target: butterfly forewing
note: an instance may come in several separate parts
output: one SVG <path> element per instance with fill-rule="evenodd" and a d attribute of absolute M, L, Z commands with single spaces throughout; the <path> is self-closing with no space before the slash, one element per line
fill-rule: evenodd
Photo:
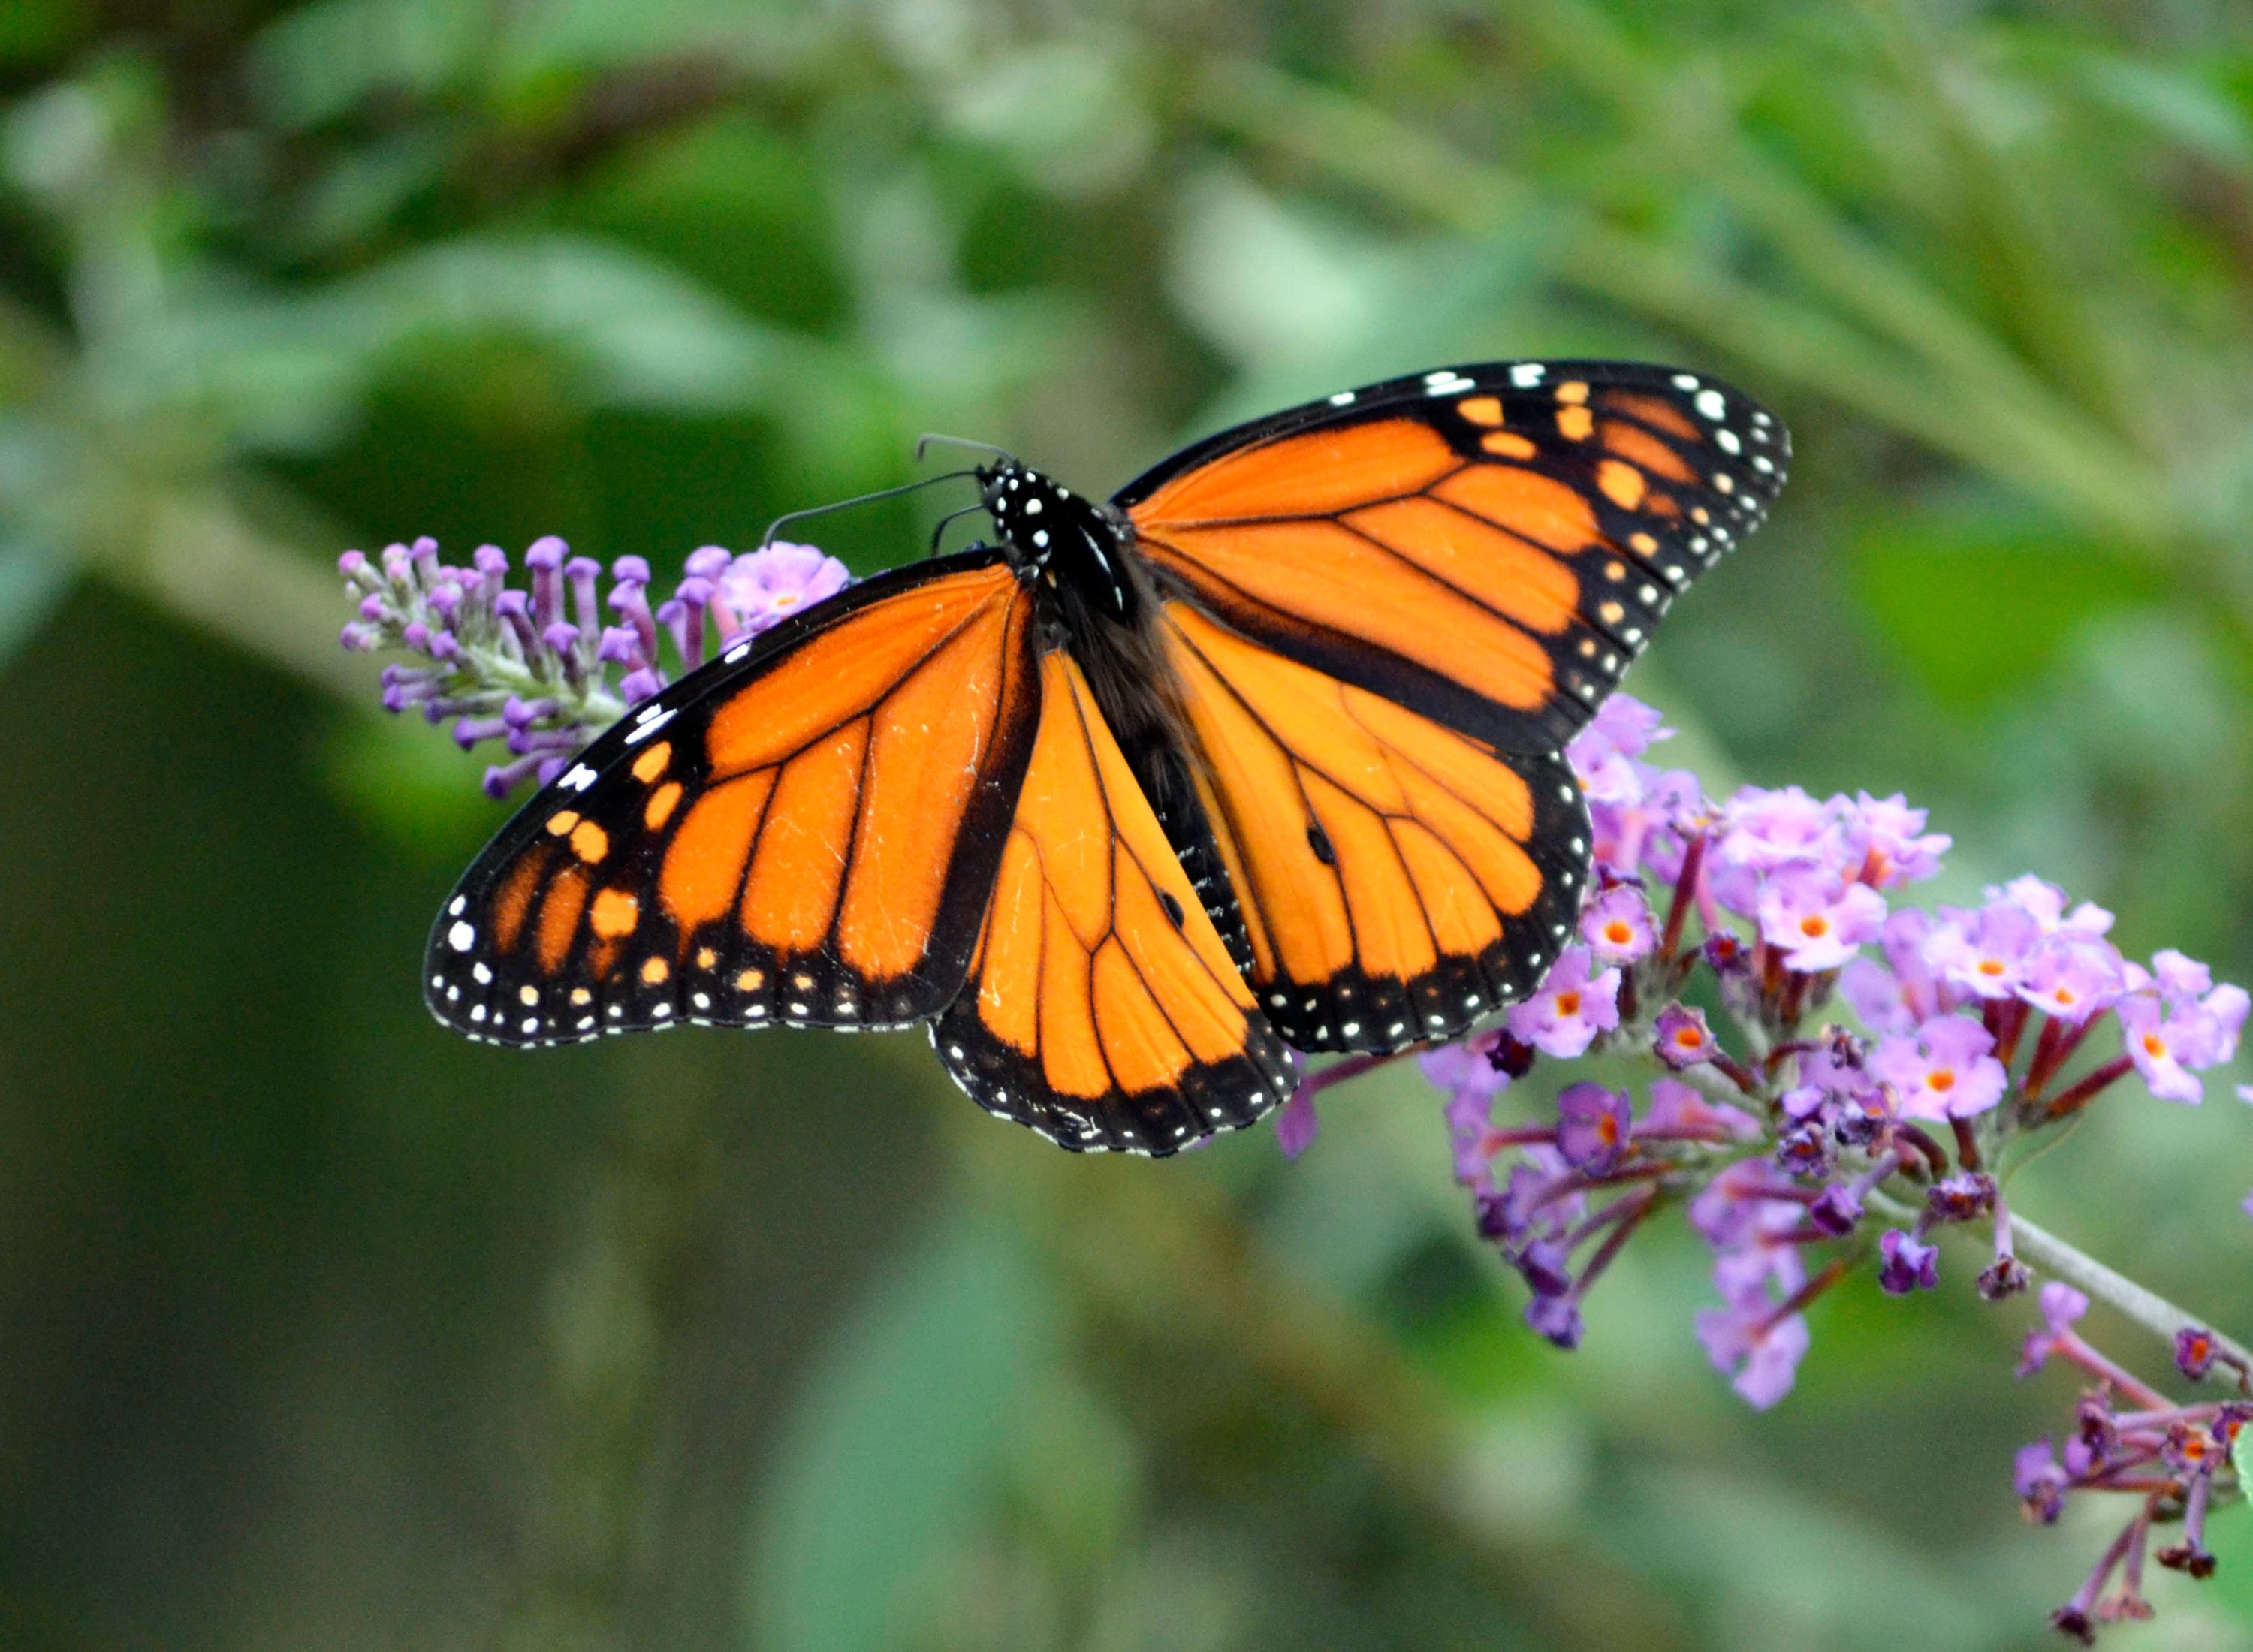
<path fill-rule="evenodd" d="M 1738 392 L 1701 376 L 1613 362 L 1492 364 L 1441 370 L 1336 396 L 1209 439 L 1139 478 L 1115 496 L 1133 523 L 1137 547 L 1161 578 L 1238 631 L 1288 656 L 1510 751 L 1555 751 L 1582 726 L 1647 641 L 1676 594 L 1758 524 L 1782 480 L 1789 448 L 1782 425 Z"/>
<path fill-rule="evenodd" d="M 1032 603 L 1002 559 L 990 553 L 959 556 L 872 581 L 684 680 L 596 742 L 482 854 L 443 910 L 429 945 L 426 997 L 440 1020 L 471 1035 L 507 1043 L 542 1043 L 688 1021 L 855 1028 L 903 1024 L 933 1016 L 960 991 L 1036 725 Z"/>

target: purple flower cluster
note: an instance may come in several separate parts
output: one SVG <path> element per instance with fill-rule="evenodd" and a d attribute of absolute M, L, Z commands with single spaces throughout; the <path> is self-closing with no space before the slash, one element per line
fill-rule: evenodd
<path fill-rule="evenodd" d="M 2025 1042 L 2030 1022 L 2040 1020 L 2020 1087 L 2020 1105 L 2049 1119 L 2066 1117 L 2132 1067 L 2155 1096 L 2195 1105 L 2204 1094 L 2197 1072 L 2230 1059 L 2252 1000 L 2237 986 L 2214 984 L 2206 967 L 2170 949 L 2156 955 L 2149 969 L 2123 958 L 2105 938 L 2112 916 L 2086 903 L 2068 912 L 2061 891 L 2029 875 L 1993 889 L 1978 909 L 1896 912 L 1886 920 L 1880 944 L 1883 962 L 1857 958 L 1840 976 L 1840 992 L 1865 1022 L 1880 1034 L 1879 1075 L 1896 1084 L 1914 1115 L 1936 1119 L 1968 1118 L 1994 1106 L 2005 1093 L 2005 1067 Z M 2109 1011 L 2119 1024 L 2122 1052 L 2074 1084 L 2050 1094 L 2061 1071 Z"/>
<path fill-rule="evenodd" d="M 2051 1616 L 2055 1628 L 2088 1645 L 2100 1622 L 2150 1618 L 2153 1611 L 2142 1589 L 2146 1558 L 2198 1579 L 2212 1574 L 2217 1562 L 2204 1542 L 2208 1516 L 2219 1500 L 2242 1496 L 2235 1448 L 2253 1412 L 2253 1374 L 2245 1360 L 2202 1328 L 2186 1328 L 2175 1335 L 2174 1356 L 2178 1373 L 2193 1383 L 2223 1378 L 2234 1384 L 2240 1398 L 2180 1405 L 2090 1344 L 2075 1328 L 2090 1306 L 2087 1296 L 2066 1284 L 2052 1281 L 2039 1293 L 2042 1325 L 2026 1336 L 2019 1375 L 2027 1377 L 2054 1362 L 2075 1369 L 2088 1379 L 2061 1446 L 2047 1437 L 2021 1448 L 2014 1461 L 2014 1488 L 2029 1520 L 2054 1524 L 2072 1495 L 2125 1497 L 2133 1512 L 2071 1599 Z M 2178 1524 L 2180 1537 L 2152 1551 L 2155 1526 Z"/>
<path fill-rule="evenodd" d="M 1477 1228 L 1527 1284 L 1527 1323 L 1560 1348 L 1579 1344 L 1587 1294 L 1637 1229 L 1673 1203 L 1711 1249 L 1716 1304 L 1696 1314 L 1697 1338 L 1749 1405 L 1769 1407 L 1788 1393 L 1810 1344 L 1809 1305 L 1859 1267 L 1894 1296 L 1938 1286 L 1943 1230 L 1974 1228 L 1986 1242 L 1976 1289 L 1998 1301 L 2030 1286 L 1997 1175 L 2028 1140 L 2072 1117 L 2131 1072 L 2157 1097 L 2196 1104 L 2202 1072 L 2231 1058 L 2250 1007 L 2247 994 L 2176 951 L 2134 963 L 2108 940 L 2111 916 L 2031 876 L 1989 890 L 1977 908 L 1899 906 L 1900 891 L 1936 874 L 1950 842 L 1902 798 L 1747 788 L 1717 803 L 1689 773 L 1657 767 L 1646 755 L 1667 733 L 1652 708 L 1615 694 L 1568 751 L 1592 805 L 1596 875 L 1575 937 L 1537 993 L 1510 1009 L 1501 1026 L 1419 1056 L 1424 1073 L 1442 1091 L 1457 1179 L 1468 1191 Z M 2136 1574 L 2150 1522 L 2180 1513 L 2195 1557 L 2214 1468 L 2184 1468 L 2198 1439 L 2234 1438 L 2246 1407 L 2173 1409 L 2114 1374 L 2101 1398 L 2120 1444 L 2072 1446 L 2053 1475 L 2058 1495 L 2083 1487 L 2139 1491 L 2146 1511 L 2103 1570 Z M 1497 1119 L 1505 1097 L 1552 1093 L 1529 1078 L 1540 1062 L 1608 1052 L 1651 1057 L 1643 1096 L 1587 1081 L 1566 1083 L 1520 1122 Z M 1309 1077 L 1292 1106 L 1294 1151 L 1314 1136 L 1314 1093 L 1378 1058 L 1357 1058 Z M 2052 1346 L 2087 1367 L 2094 1354 L 2054 1326 Z M 1838 1000 L 1859 1026 L 1818 1019 Z"/>
<path fill-rule="evenodd" d="M 1809 1341 L 1802 1308 L 1844 1273 L 1845 1256 L 1810 1269 L 1809 1247 L 1857 1240 L 1890 1293 L 1937 1284 L 1936 1227 L 1976 1221 L 1991 1226 L 1994 1253 L 1977 1284 L 1991 1298 L 2022 1289 L 2028 1274 L 2012 1251 L 2009 1213 L 1987 1168 L 2019 1137 L 2067 1118 L 2131 1070 L 2168 1099 L 2199 1101 L 2198 1071 L 2230 1058 L 2250 1006 L 2246 993 L 2172 951 L 2139 966 L 2106 940 L 2111 916 L 2030 876 L 1991 891 L 1977 909 L 1892 909 L 1889 896 L 1936 873 L 1950 842 L 1899 796 L 1815 798 L 1798 788 L 1747 788 L 1716 804 L 1687 772 L 1658 769 L 1645 756 L 1667 733 L 1651 708 L 1616 694 L 1569 749 L 1595 824 L 1597 887 L 1546 982 L 1496 1029 L 1420 1057 L 1426 1074 L 1445 1091 L 1459 1177 L 1473 1192 L 1479 1225 L 1532 1288 L 1529 1320 L 1564 1346 L 1579 1338 L 1578 1305 L 1628 1228 L 1664 1199 L 1686 1201 L 1692 1225 L 1712 1248 L 1719 1307 L 1698 1314 L 1698 1337 L 1748 1402 L 1765 1407 L 1787 1392 Z M 1569 1060 L 1608 1045 L 1647 1049 L 1664 1070 L 1639 1117 L 1627 1094 L 1579 1083 L 1563 1089 L 1554 1121 L 1497 1129 L 1492 1103 L 1541 1056 Z M 1702 986 L 1744 1037 L 1734 1054 L 1685 993 Z M 1805 1025 L 1838 993 L 1868 1031 Z M 2115 1023 L 2121 1052 L 2105 1061 L 2076 1060 L 2094 1032 Z M 1871 1244 L 1864 1229 L 1880 1209 L 1894 1220 Z"/>
<path fill-rule="evenodd" d="M 623 556 L 611 564 L 606 593 L 601 565 L 548 535 L 525 550 L 526 584 L 513 586 L 509 556 L 494 545 L 478 547 L 465 567 L 444 563 L 434 539 L 390 546 L 376 559 L 352 550 L 338 563 L 359 615 L 342 632 L 343 645 L 354 651 L 398 650 L 417 657 L 417 663 L 384 667 L 381 703 L 394 714 L 417 706 L 433 724 L 452 719 L 454 738 L 465 751 L 488 740 L 505 742 L 511 758 L 485 770 L 485 790 L 498 799 L 529 778 L 546 784 L 599 731 L 667 683 L 667 666 L 691 671 L 715 651 L 840 591 L 849 581 L 843 565 L 812 547 L 779 542 L 739 556 L 716 546 L 694 551 L 672 596 L 651 608 L 652 573 L 643 558 Z"/>

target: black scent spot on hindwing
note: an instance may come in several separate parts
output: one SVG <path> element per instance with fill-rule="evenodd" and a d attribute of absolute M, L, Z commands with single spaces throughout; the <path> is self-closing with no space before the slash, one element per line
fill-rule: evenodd
<path fill-rule="evenodd" d="M 1314 854 L 1324 865 L 1335 867 L 1337 863 L 1335 850 L 1320 823 L 1310 822 L 1307 829 L 1308 840 Z"/>
<path fill-rule="evenodd" d="M 1160 890 L 1159 898 L 1167 916 L 1177 931 L 1181 929 L 1183 922 L 1183 910 L 1176 898 L 1169 892 Z"/>

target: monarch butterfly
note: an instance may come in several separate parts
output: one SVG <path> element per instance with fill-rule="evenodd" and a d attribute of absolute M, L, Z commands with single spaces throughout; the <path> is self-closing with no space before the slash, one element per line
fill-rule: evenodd
<path fill-rule="evenodd" d="M 1292 1091 L 1292 1051 L 1386 1051 L 1452 1036 L 1537 986 L 1577 915 L 1590 861 L 1588 815 L 1562 750 L 1636 656 L 1678 592 L 1757 524 L 1784 479 L 1784 427 L 1732 387 L 1654 366 L 1568 360 L 1447 367 L 1332 395 L 1198 442 L 1097 503 L 1006 456 L 973 470 L 998 541 L 881 575 L 723 652 L 603 735 L 494 838 L 446 902 L 428 945 L 427 1000 L 441 1022 L 476 1038 L 533 1046 L 680 1023 L 884 1029 L 925 1022 L 947 1072 L 981 1105 L 1071 1149 L 1161 1155 L 1259 1119 Z"/>

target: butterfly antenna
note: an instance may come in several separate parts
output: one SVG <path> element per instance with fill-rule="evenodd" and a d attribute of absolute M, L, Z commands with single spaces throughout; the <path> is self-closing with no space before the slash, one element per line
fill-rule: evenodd
<path fill-rule="evenodd" d="M 945 514 L 934 526 L 927 554 L 933 556 L 938 554 L 942 537 L 947 526 L 959 518 L 982 511 L 985 507 L 982 500 Z"/>
<path fill-rule="evenodd" d="M 926 433 L 918 438 L 915 450 L 915 457 L 918 462 L 923 460 L 929 447 L 934 443 L 951 445 L 981 451 L 1005 460 L 1014 460 L 1014 456 L 1001 447 L 985 442 L 939 433 Z"/>
<path fill-rule="evenodd" d="M 771 543 L 778 531 L 787 523 L 902 495 L 932 485 L 975 475 L 974 470 L 966 469 L 926 477 L 820 505 L 785 513 L 769 524 L 758 544 L 763 550 Z"/>

